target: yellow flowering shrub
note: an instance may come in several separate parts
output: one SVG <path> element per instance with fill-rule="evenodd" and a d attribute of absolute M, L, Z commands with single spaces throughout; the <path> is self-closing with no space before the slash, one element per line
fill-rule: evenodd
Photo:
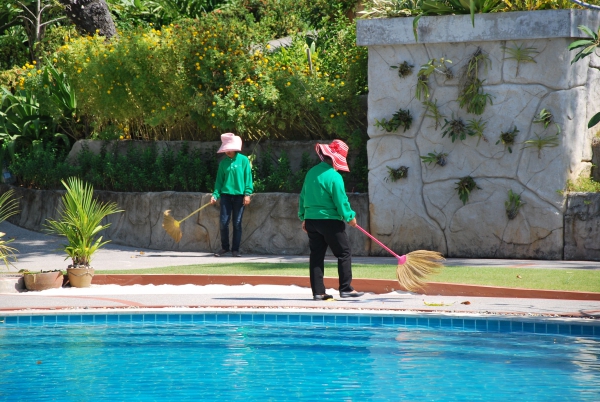
<path fill-rule="evenodd" d="M 184 20 L 162 27 L 139 27 L 121 32 L 108 42 L 102 37 L 65 35 L 64 44 L 49 58 L 57 69 L 65 73 L 77 97 L 79 114 L 91 129 L 93 138 L 214 140 L 224 131 L 234 131 L 249 139 L 257 139 L 264 136 L 289 139 L 347 137 L 361 125 L 356 116 L 357 94 L 364 93 L 366 88 L 366 50 L 356 46 L 353 24 L 342 18 L 346 31 L 334 32 L 340 27 L 322 28 L 323 38 L 308 46 L 303 36 L 296 36 L 287 48 L 275 48 L 268 44 L 268 33 L 251 19 L 239 15 L 239 9 L 235 15 L 216 11 L 196 20 Z M 37 69 L 23 68 L 17 82 L 31 80 Z M 306 55 L 310 49 L 311 63 Z"/>

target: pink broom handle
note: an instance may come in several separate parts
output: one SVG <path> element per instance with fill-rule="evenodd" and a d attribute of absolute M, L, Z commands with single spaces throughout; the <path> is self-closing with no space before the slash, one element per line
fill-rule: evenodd
<path fill-rule="evenodd" d="M 370 238 L 387 251 L 391 254 L 398 259 L 399 266 L 405 263 L 406 261 L 406 255 L 399 256 L 377 239 L 357 224 L 355 227 L 357 228 Z"/>

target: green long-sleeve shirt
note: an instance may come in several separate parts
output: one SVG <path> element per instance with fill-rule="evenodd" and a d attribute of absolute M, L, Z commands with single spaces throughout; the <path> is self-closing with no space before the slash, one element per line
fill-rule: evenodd
<path fill-rule="evenodd" d="M 219 199 L 221 194 L 238 195 L 249 195 L 253 193 L 253 183 L 250 163 L 247 157 L 237 152 L 233 158 L 226 157 L 220 162 L 217 174 L 213 196 L 215 199 Z"/>
<path fill-rule="evenodd" d="M 308 219 L 326 219 L 341 220 L 348 222 L 355 218 L 356 213 L 352 210 L 347 196 L 345 191 L 345 187 L 342 176 L 330 165 L 322 161 L 321 163 L 310 169 L 306 175 L 302 190 L 300 195 L 298 215 L 301 221 Z"/>

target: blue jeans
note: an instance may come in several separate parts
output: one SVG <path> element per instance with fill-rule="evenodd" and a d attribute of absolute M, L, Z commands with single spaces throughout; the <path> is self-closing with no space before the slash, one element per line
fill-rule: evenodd
<path fill-rule="evenodd" d="M 244 210 L 243 199 L 244 201 L 244 195 L 238 195 L 222 194 L 220 198 L 220 226 L 222 249 L 226 251 L 239 251 L 242 234 L 242 218 Z M 229 224 L 232 219 L 233 233 L 232 246 L 230 249 L 229 234 Z"/>

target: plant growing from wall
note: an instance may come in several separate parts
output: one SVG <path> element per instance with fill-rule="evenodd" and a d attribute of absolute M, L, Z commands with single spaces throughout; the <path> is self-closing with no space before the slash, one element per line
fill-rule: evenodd
<path fill-rule="evenodd" d="M 551 112 L 550 112 L 545 108 L 541 110 L 539 114 L 535 116 L 533 122 L 536 123 L 540 123 L 544 125 L 544 129 L 546 129 L 553 121 L 553 116 Z"/>
<path fill-rule="evenodd" d="M 461 108 L 464 108 L 467 112 L 479 115 L 483 113 L 488 102 L 493 104 L 491 95 L 483 91 L 483 80 L 479 79 L 480 70 L 483 69 L 484 73 L 487 73 L 488 68 L 492 65 L 488 55 L 478 48 L 473 54 L 465 66 L 459 87 L 459 94 L 457 99 Z"/>
<path fill-rule="evenodd" d="M 460 199 L 463 203 L 465 205 L 469 198 L 471 192 L 475 189 L 480 189 L 474 180 L 471 176 L 467 176 L 462 178 L 456 183 L 457 187 L 455 188 L 457 191 Z"/>
<path fill-rule="evenodd" d="M 496 143 L 497 144 L 501 143 L 505 145 L 508 149 L 510 154 L 511 152 L 512 154 L 512 147 L 515 143 L 515 138 L 519 132 L 519 131 L 516 126 L 511 130 L 502 132 L 499 139 Z"/>
<path fill-rule="evenodd" d="M 504 59 L 511 59 L 515 60 L 517 64 L 515 76 L 519 76 L 519 69 L 520 63 L 537 63 L 534 59 L 535 55 L 539 53 L 536 48 L 532 47 L 527 47 L 523 44 L 518 45 L 513 42 L 514 47 L 502 47 L 508 53 L 509 57 L 505 57 Z"/>
<path fill-rule="evenodd" d="M 376 119 L 375 122 L 375 126 L 383 129 L 387 132 L 392 132 L 396 131 L 400 127 L 404 127 L 404 132 L 409 129 L 412 123 L 412 117 L 410 111 L 406 109 L 399 109 L 393 116 L 390 120 L 383 119 L 380 121 Z"/>
<path fill-rule="evenodd" d="M 444 119 L 445 123 L 442 129 L 442 137 L 445 137 L 447 134 L 451 139 L 453 143 L 458 139 L 465 140 L 467 136 L 472 136 L 476 134 L 468 125 L 464 123 L 462 119 L 453 117 L 451 120 Z"/>
<path fill-rule="evenodd" d="M 429 98 L 430 94 L 429 87 L 429 78 L 432 73 L 436 72 L 444 75 L 448 79 L 454 78 L 451 69 L 445 64 L 453 62 L 444 58 L 441 58 L 438 63 L 437 59 L 431 59 L 426 63 L 421 66 L 417 74 L 417 83 L 415 95 L 418 100 L 423 100 Z"/>
<path fill-rule="evenodd" d="M 544 136 L 540 136 L 540 135 L 536 133 L 536 139 L 524 141 L 523 149 L 530 148 L 536 148 L 538 151 L 538 158 L 541 158 L 541 153 L 542 149 L 548 147 L 548 148 L 555 147 L 559 146 L 559 139 L 558 134 Z"/>
<path fill-rule="evenodd" d="M 428 78 L 428 77 L 424 75 L 418 74 L 417 79 L 417 83 L 415 93 L 415 97 L 420 100 L 424 98 L 426 99 L 430 97 Z"/>
<path fill-rule="evenodd" d="M 405 61 L 400 64 L 396 66 L 390 66 L 390 68 L 394 69 L 398 69 L 398 74 L 400 78 L 404 78 L 412 73 L 413 69 L 414 66 L 406 61 Z"/>
<path fill-rule="evenodd" d="M 467 121 L 467 128 L 471 130 L 478 138 L 477 145 L 479 145 L 479 143 L 482 138 L 487 142 L 487 140 L 484 134 L 484 132 L 486 128 L 487 122 L 485 121 L 481 118 L 477 119 L 472 119 Z"/>
<path fill-rule="evenodd" d="M 446 117 L 439 110 L 437 103 L 437 99 L 432 101 L 430 100 L 426 100 L 421 103 L 425 108 L 425 117 L 429 117 L 435 121 L 435 129 L 442 125 L 441 121 Z"/>
<path fill-rule="evenodd" d="M 600 44 L 600 29 L 599 27 L 597 33 L 592 31 L 589 27 L 580 24 L 577 28 L 589 36 L 588 38 L 574 41 L 568 47 L 568 51 L 579 49 L 571 63 L 572 64 L 592 54 Z M 597 112 L 588 122 L 588 128 L 593 127 L 600 122 L 600 112 Z"/>
<path fill-rule="evenodd" d="M 388 176 L 385 180 L 387 181 L 390 180 L 393 182 L 407 177 L 409 167 L 403 166 L 398 167 L 400 168 L 395 169 L 388 166 L 386 166 L 388 170 Z"/>
<path fill-rule="evenodd" d="M 579 49 L 571 63 L 572 64 L 594 53 L 595 49 L 600 45 L 600 41 L 599 37 L 600 33 L 600 27 L 597 33 L 592 31 L 589 27 L 583 25 L 579 25 L 578 29 L 589 36 L 589 38 L 577 40 L 573 42 L 568 46 L 568 50 L 571 51 L 577 49 Z"/>
<path fill-rule="evenodd" d="M 424 156 L 419 156 L 422 160 L 422 162 L 428 164 L 434 163 L 441 166 L 445 166 L 447 162 L 446 156 L 447 158 L 448 154 L 447 153 L 437 152 L 431 152 Z"/>
<path fill-rule="evenodd" d="M 505 207 L 506 215 L 510 221 L 516 217 L 521 206 L 525 204 L 525 203 L 521 201 L 521 195 L 514 193 L 511 188 L 508 193 L 508 199 L 505 203 Z"/>

